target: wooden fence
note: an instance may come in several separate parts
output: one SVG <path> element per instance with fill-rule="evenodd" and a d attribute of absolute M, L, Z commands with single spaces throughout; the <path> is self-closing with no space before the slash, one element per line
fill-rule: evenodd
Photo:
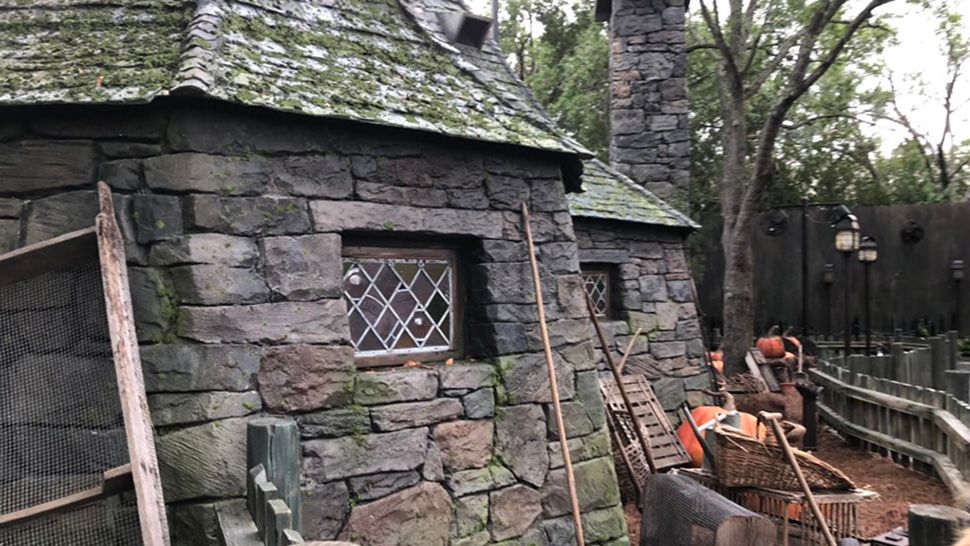
<path fill-rule="evenodd" d="M 850 367 L 843 366 L 841 356 L 828 361 L 819 361 L 819 367 L 809 372 L 813 380 L 824 387 L 818 406 L 820 416 L 830 425 L 847 437 L 851 443 L 891 457 L 896 462 L 923 472 L 937 474 L 960 503 L 965 504 L 970 500 L 970 424 L 970 403 L 947 392 L 859 372 L 874 362 L 879 363 L 868 370 L 885 371 L 885 357 L 869 357 L 870 362 L 860 363 L 865 357 L 849 357 Z M 923 366 L 919 366 L 917 374 L 925 380 Z"/>

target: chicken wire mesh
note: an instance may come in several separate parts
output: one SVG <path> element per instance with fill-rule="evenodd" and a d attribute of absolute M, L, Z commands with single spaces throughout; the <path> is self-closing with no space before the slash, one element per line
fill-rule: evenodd
<path fill-rule="evenodd" d="M 97 261 L 49 272 L 0 287 L 0 515 L 9 514 L 63 498 L 100 485 L 105 471 L 127 464 L 129 459 L 107 324 L 100 267 Z M 52 544 L 93 545 L 141 545 L 139 522 L 133 493 L 127 493 L 58 513 L 0 527 L 0 546 L 36 546 Z"/>

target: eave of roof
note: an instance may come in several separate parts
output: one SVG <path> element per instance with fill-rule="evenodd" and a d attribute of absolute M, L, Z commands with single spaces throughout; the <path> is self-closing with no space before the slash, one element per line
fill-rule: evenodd
<path fill-rule="evenodd" d="M 431 132 L 449 136 L 514 145 L 586 158 L 592 154 L 557 128 L 504 63 L 500 49 L 491 41 L 482 50 L 448 44 L 438 28 L 435 11 L 463 9 L 459 0 L 361 0 L 340 2 L 285 0 L 37 0 L 0 8 L 0 105 L 145 103 L 161 96 L 182 93 L 200 95 L 245 105 Z"/>
<path fill-rule="evenodd" d="M 693 230 L 701 227 L 684 214 L 632 180 L 598 160 L 593 159 L 585 161 L 582 179 L 583 193 L 568 194 L 569 211 L 575 217 L 622 221 Z"/>

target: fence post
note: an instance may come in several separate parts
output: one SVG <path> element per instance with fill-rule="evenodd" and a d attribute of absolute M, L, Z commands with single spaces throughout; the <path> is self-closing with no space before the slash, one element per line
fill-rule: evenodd
<path fill-rule="evenodd" d="M 247 432 L 247 469 L 262 465 L 266 473 L 266 479 L 278 488 L 280 497 L 292 511 L 292 528 L 299 531 L 301 521 L 300 476 L 300 456 L 299 435 L 296 422 L 291 419 L 268 417 L 249 421 Z"/>
<path fill-rule="evenodd" d="M 905 353 L 903 344 L 899 342 L 895 342 L 891 344 L 891 357 L 892 361 L 891 370 L 891 379 L 901 382 L 907 382 L 907 379 L 904 374 L 905 364 Z"/>
<path fill-rule="evenodd" d="M 960 339 L 958 331 L 952 330 L 947 333 L 949 345 L 949 369 L 956 369 L 959 358 L 959 345 Z"/>
<path fill-rule="evenodd" d="M 908 516 L 910 546 L 943 546 L 953 544 L 959 536 L 961 529 L 970 525 L 970 514 L 964 511 L 947 506 L 918 504 L 910 506 Z"/>
<path fill-rule="evenodd" d="M 948 338 L 942 335 L 929 338 L 931 357 L 932 374 L 930 387 L 937 389 L 945 389 L 945 381 L 946 377 L 945 372 L 949 367 L 949 359 Z"/>
<path fill-rule="evenodd" d="M 961 401 L 970 403 L 970 370 L 946 370 L 946 391 L 955 398 Z"/>

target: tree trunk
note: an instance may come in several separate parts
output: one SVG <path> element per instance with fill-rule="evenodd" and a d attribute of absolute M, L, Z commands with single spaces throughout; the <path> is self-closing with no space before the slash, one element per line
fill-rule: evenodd
<path fill-rule="evenodd" d="M 724 334 L 721 347 L 727 375 L 746 371 L 744 359 L 754 337 L 753 327 L 754 323 L 753 262 L 750 240 L 747 236 L 731 237 L 730 241 L 725 240 L 725 263 L 723 315 L 724 319 Z"/>

